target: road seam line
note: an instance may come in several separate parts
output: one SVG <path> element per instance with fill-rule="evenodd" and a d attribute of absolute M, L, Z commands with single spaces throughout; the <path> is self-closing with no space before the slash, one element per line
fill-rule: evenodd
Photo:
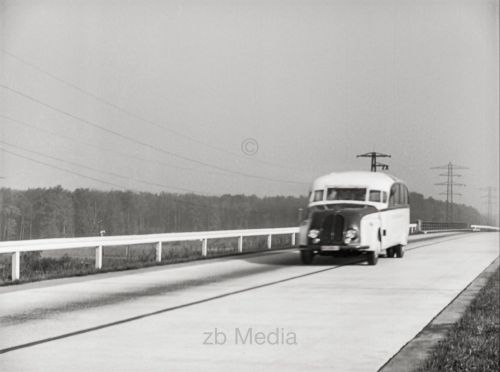
<path fill-rule="evenodd" d="M 134 321 L 173 311 L 176 310 L 216 300 L 234 295 L 244 293 L 249 291 L 263 288 L 316 274 L 340 268 L 344 266 L 334 266 L 328 268 L 303 274 L 267 283 L 230 292 L 224 293 L 223 294 L 175 306 L 170 307 L 147 313 L 96 326 L 47 338 L 26 343 L 2 349 L 0 349 L 0 354 L 4 354 L 9 352 L 42 344 L 87 333 Z"/>

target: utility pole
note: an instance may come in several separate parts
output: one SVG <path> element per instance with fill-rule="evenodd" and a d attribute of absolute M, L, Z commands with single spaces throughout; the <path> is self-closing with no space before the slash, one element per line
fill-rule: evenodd
<path fill-rule="evenodd" d="M 446 192 L 439 193 L 442 195 L 446 195 L 446 222 L 453 222 L 454 215 L 453 210 L 454 199 L 454 195 L 462 195 L 459 193 L 454 192 L 454 187 L 458 186 L 465 187 L 465 184 L 455 182 L 453 178 L 463 176 L 454 172 L 454 170 L 459 169 L 469 169 L 466 167 L 460 166 L 450 162 L 446 165 L 433 167 L 430 169 L 444 169 L 448 172 L 444 173 L 438 175 L 440 176 L 448 177 L 447 178 L 446 182 L 435 183 L 435 185 L 442 186 L 446 186 Z"/>
<path fill-rule="evenodd" d="M 493 199 L 497 196 L 493 194 L 493 190 L 497 190 L 493 187 L 490 186 L 485 188 L 480 188 L 480 190 L 487 191 L 487 194 L 482 196 L 483 199 L 486 199 L 487 207 L 487 212 L 488 224 L 493 225 L 494 225 L 493 216 L 493 212 L 492 214 L 493 208 L 493 204 L 497 202 Z"/>
<path fill-rule="evenodd" d="M 386 170 L 390 169 L 388 165 L 383 163 L 377 162 L 377 158 L 382 158 L 386 157 L 390 158 L 391 156 L 390 154 L 378 153 L 379 152 L 371 152 L 366 153 L 362 154 L 356 156 L 358 157 L 364 157 L 371 158 L 371 172 L 376 172 L 377 168 L 381 168 L 382 170 Z"/>

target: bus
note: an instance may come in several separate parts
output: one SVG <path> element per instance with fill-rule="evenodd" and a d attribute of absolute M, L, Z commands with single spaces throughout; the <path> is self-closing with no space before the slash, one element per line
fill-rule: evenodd
<path fill-rule="evenodd" d="M 315 255 L 338 255 L 344 253 L 350 253 L 366 256 L 369 265 L 376 265 L 380 255 L 384 254 L 388 257 L 404 257 L 404 249 L 408 242 L 410 216 L 409 203 L 409 194 L 407 186 L 403 181 L 389 174 L 378 172 L 350 171 L 332 173 L 318 178 L 314 181 L 310 195 L 308 207 L 308 218 L 301 224 L 299 238 L 299 246 L 302 264 L 311 264 Z"/>

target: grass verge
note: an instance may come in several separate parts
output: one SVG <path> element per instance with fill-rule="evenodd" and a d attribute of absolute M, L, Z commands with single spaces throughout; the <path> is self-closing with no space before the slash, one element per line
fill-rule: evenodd
<path fill-rule="evenodd" d="M 454 325 L 444 340 L 440 341 L 433 350 L 427 360 L 416 370 L 420 372 L 447 371 L 451 372 L 464 371 L 479 371 L 483 372 L 494 371 L 500 371 L 500 272 L 498 268 L 470 305 L 459 322 Z"/>

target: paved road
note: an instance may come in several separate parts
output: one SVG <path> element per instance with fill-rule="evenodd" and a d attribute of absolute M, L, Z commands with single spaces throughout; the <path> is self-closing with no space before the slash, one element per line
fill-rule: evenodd
<path fill-rule="evenodd" d="M 285 251 L 140 270 L 133 272 L 107 274 L 0 288 L 0 371 L 182 371 L 303 371 L 309 369 L 328 371 L 375 371 L 423 328 L 429 321 L 498 256 L 499 235 L 495 233 L 471 233 L 411 241 L 404 259 L 381 258 L 377 266 L 369 266 L 354 259 L 320 258 L 311 266 L 300 266 L 297 251 Z"/>

